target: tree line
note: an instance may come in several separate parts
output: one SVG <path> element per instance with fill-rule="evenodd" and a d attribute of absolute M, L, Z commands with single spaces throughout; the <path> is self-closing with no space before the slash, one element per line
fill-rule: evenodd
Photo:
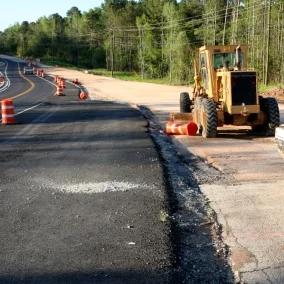
<path fill-rule="evenodd" d="M 126 0 L 105 0 L 101 7 L 92 9 L 83 13 L 76 7 L 72 7 L 64 17 L 57 14 L 39 18 L 36 22 L 30 22 L 17 23 L 0 33 L 0 53 L 15 54 L 22 57 L 36 57 L 51 61 L 68 63 L 79 67 L 90 68 L 105 68 L 112 71 L 126 71 L 139 73 L 142 78 L 168 78 L 169 83 L 189 83 L 193 77 L 192 64 L 196 48 L 206 44 L 210 45 L 227 44 L 246 44 L 250 46 L 249 65 L 258 71 L 259 80 L 265 84 L 271 83 L 284 84 L 284 0 L 142 0 L 138 1 Z"/>

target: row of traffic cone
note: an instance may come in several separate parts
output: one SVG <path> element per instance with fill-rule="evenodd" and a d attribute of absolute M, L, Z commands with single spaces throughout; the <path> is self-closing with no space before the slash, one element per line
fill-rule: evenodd
<path fill-rule="evenodd" d="M 54 78 L 56 85 L 56 91 L 55 95 L 58 96 L 65 96 L 64 91 L 64 90 L 66 87 L 66 81 L 65 79 L 60 77 L 57 74 Z M 84 100 L 88 99 L 88 95 L 87 92 L 82 89 L 80 89 L 79 94 L 78 96 L 80 100 Z M 76 79 L 72 82 L 77 85 L 81 85 L 81 83 L 77 80 L 79 79 Z"/>
<path fill-rule="evenodd" d="M 36 69 L 35 67 L 34 72 L 35 74 L 40 77 L 44 78 L 45 77 L 45 73 L 43 69 Z"/>
<path fill-rule="evenodd" d="M 15 124 L 16 122 L 15 117 L 15 113 L 13 101 L 12 99 L 5 99 L 1 101 L 2 122 L 3 125 Z M 56 87 L 56 91 L 55 95 L 58 96 L 64 96 L 64 88 L 66 88 L 66 82 L 64 78 L 61 78 L 58 76 L 55 77 Z M 81 89 L 80 88 L 79 97 L 80 100 L 84 100 L 88 99 L 88 93 Z M 35 71 L 37 76 L 43 77 L 45 76 L 44 71 L 43 69 L 40 70 L 38 69 Z"/>

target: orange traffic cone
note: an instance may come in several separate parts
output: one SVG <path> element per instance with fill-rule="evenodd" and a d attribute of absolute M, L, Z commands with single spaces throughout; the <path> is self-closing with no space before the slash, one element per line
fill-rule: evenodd
<path fill-rule="evenodd" d="M 173 135 L 184 135 L 195 136 L 197 132 L 198 128 L 196 124 L 194 122 L 190 122 L 186 124 L 177 124 L 171 121 L 170 121 L 166 124 L 166 128 L 165 130 L 166 134 Z"/>
<path fill-rule="evenodd" d="M 80 83 L 78 79 L 77 78 L 72 82 L 76 85 L 80 85 Z"/>
<path fill-rule="evenodd" d="M 9 99 L 5 99 L 1 101 L 2 119 L 2 124 L 5 125 L 10 124 L 14 124 L 16 123 L 14 115 L 15 115 L 14 109 L 13 100 Z"/>
<path fill-rule="evenodd" d="M 86 92 L 82 91 L 81 91 L 79 95 L 80 100 L 86 100 L 88 98 L 88 94 Z"/>
<path fill-rule="evenodd" d="M 60 85 L 56 87 L 56 91 L 55 95 L 58 96 L 64 96 L 64 94 L 63 89 Z"/>
<path fill-rule="evenodd" d="M 66 86 L 65 79 L 63 77 L 61 80 L 62 87 L 65 88 L 66 88 Z"/>

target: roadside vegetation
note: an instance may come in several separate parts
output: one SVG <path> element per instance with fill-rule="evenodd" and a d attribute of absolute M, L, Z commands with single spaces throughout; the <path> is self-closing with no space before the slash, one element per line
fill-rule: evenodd
<path fill-rule="evenodd" d="M 205 1 L 195 0 L 143 0 L 139 1 L 119 0 L 106 0 L 102 6 L 83 13 L 76 7 L 72 7 L 64 17 L 57 14 L 39 18 L 36 22 L 30 22 L 17 23 L 0 33 L 0 52 L 26 57 L 33 57 L 40 58 L 45 62 L 68 67 L 72 66 L 93 70 L 93 72 L 130 80 L 136 80 L 175 84 L 189 84 L 193 77 L 192 64 L 196 48 L 204 44 L 212 45 L 223 44 L 250 44 L 250 66 L 258 71 L 258 77 L 261 84 L 265 86 L 269 84 L 275 85 L 284 84 L 284 0 L 209 0 Z"/>
<path fill-rule="evenodd" d="M 97 75 L 109 77 L 113 77 L 121 80 L 132 81 L 144 82 L 160 84 L 167 84 L 169 83 L 167 78 L 148 78 L 150 77 L 141 78 L 140 74 L 136 72 L 119 71 L 115 71 L 113 72 L 109 70 L 105 69 L 94 69 L 89 71 L 89 73 L 96 75 Z"/>

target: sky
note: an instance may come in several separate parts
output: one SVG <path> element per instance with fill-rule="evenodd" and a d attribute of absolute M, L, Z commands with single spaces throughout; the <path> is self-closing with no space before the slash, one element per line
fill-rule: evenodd
<path fill-rule="evenodd" d="M 30 22 L 37 20 L 40 16 L 48 16 L 55 13 L 65 16 L 67 11 L 74 6 L 78 7 L 82 12 L 90 9 L 96 7 L 98 7 L 105 1 L 101 0 L 7 0 L 1 1 L 0 10 L 0 31 L 1 31 L 17 22 L 29 21 Z"/>

